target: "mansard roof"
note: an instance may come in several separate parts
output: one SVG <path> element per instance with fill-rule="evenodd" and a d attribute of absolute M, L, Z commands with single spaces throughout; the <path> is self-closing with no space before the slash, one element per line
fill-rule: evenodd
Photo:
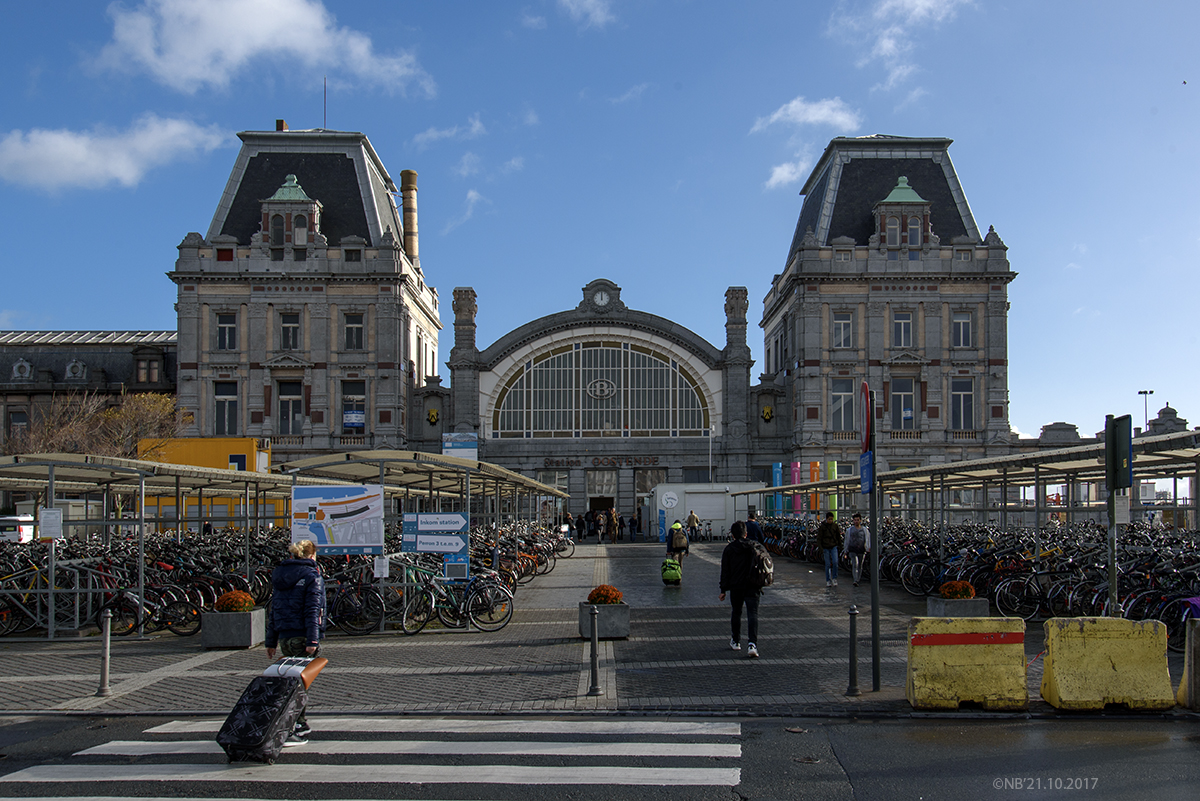
<path fill-rule="evenodd" d="M 802 243 L 806 230 L 812 229 L 822 246 L 839 237 L 848 237 L 865 246 L 876 229 L 872 209 L 896 188 L 902 176 L 907 178 L 908 187 L 930 205 L 931 229 L 944 243 L 963 235 L 978 243 L 982 239 L 950 158 L 948 148 L 953 140 L 944 138 L 917 138 L 875 134 L 863 137 L 838 137 L 831 141 L 801 190 L 805 197 L 787 260 L 789 264 Z"/>
<path fill-rule="evenodd" d="M 210 241 L 217 236 L 231 236 L 245 246 L 262 226 L 262 199 L 273 197 L 290 175 L 294 175 L 306 195 L 323 205 L 321 229 L 330 244 L 335 246 L 344 236 L 359 236 L 372 245 L 378 245 L 385 231 L 390 228 L 397 241 L 402 241 L 402 219 L 392 196 L 398 189 L 366 136 L 361 133 L 315 129 L 282 131 L 248 131 L 237 134 L 243 143 L 206 238 Z"/>

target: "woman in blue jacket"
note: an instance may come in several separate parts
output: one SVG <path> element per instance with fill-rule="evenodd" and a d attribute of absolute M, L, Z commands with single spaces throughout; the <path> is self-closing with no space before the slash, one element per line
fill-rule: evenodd
<path fill-rule="evenodd" d="M 315 656 L 319 650 L 319 643 L 324 634 L 326 623 L 325 609 L 326 599 L 323 579 L 315 559 L 316 547 L 311 540 L 303 540 L 288 546 L 292 557 L 281 562 L 272 573 L 273 593 L 266 620 L 265 646 L 268 658 L 274 660 L 277 647 L 288 657 Z M 303 710 L 297 719 L 294 731 L 285 744 L 296 745 L 305 743 L 304 737 L 311 731 Z"/>

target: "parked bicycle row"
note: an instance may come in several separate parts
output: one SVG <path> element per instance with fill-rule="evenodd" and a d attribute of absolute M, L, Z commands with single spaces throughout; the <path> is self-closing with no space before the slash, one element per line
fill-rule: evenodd
<path fill-rule="evenodd" d="M 881 580 L 894 582 L 916 597 L 933 594 L 947 581 L 969 581 L 978 597 L 987 597 L 999 615 L 1029 619 L 1118 615 L 1133 620 L 1161 620 L 1167 627 L 1169 649 L 1183 649 L 1186 621 L 1200 613 L 1200 532 L 1183 530 L 1157 530 L 1145 525 L 1122 527 L 1117 542 L 1117 607 L 1112 606 L 1109 578 L 1107 530 L 1092 523 L 1051 526 L 1041 529 L 1005 529 L 992 525 L 971 524 L 936 527 L 909 520 L 885 518 L 881 523 L 879 571 Z M 817 544 L 813 522 L 796 518 L 770 518 L 762 521 L 768 548 L 779 554 L 816 563 L 824 561 L 823 549 Z M 839 563 L 848 568 L 848 555 L 839 551 Z M 863 580 L 870 576 L 868 559 Z"/>
<path fill-rule="evenodd" d="M 71 539 L 58 543 L 52 572 L 47 545 L 0 543 L 0 635 L 22 635 L 49 628 L 51 620 L 58 631 L 98 627 L 102 610 L 112 611 L 112 631 L 118 635 L 165 629 L 185 637 L 200 631 L 203 612 L 213 611 L 220 595 L 235 590 L 249 593 L 258 607 L 270 602 L 272 568 L 284 554 L 291 535 L 287 529 L 275 528 L 246 534 L 222 531 L 176 538 L 173 533 L 147 536 L 143 548 L 144 593 L 139 591 L 137 542 L 122 539 L 104 545 Z M 470 536 L 470 581 L 452 581 L 441 576 L 441 556 L 402 553 L 400 529 L 388 532 L 385 542 L 391 568 L 387 578 L 376 579 L 374 556 L 322 556 L 317 559 L 327 580 L 329 622 L 349 634 L 366 634 L 393 625 L 409 634 L 417 632 L 421 609 L 415 605 L 406 616 L 404 597 L 438 598 L 428 609 L 445 625 L 471 623 L 481 630 L 495 630 L 511 619 L 514 588 L 552 570 L 558 558 L 570 557 L 575 545 L 567 535 L 520 522 L 496 531 L 492 526 L 473 529 Z M 508 602 L 497 601 L 507 592 Z"/>

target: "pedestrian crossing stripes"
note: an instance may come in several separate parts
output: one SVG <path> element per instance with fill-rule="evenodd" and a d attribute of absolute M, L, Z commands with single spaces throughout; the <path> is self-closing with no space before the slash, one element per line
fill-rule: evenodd
<path fill-rule="evenodd" d="M 31 790 L 40 785 L 80 783 L 155 783 L 151 788 L 163 792 L 165 782 L 178 782 L 180 791 L 195 790 L 196 783 L 249 782 L 342 784 L 377 783 L 401 784 L 701 786 L 735 786 L 740 783 L 741 725 L 726 721 L 665 721 L 610 719 L 497 719 L 411 718 L 376 716 L 315 716 L 309 720 L 315 729 L 306 745 L 285 749 L 278 766 L 245 763 L 227 764 L 222 750 L 211 737 L 224 722 L 219 719 L 175 720 L 145 729 L 146 739 L 109 741 L 77 752 L 65 763 L 35 765 L 0 777 L 1 786 Z M 332 764 L 327 758 L 359 757 L 355 764 Z M 472 758 L 466 766 L 457 758 Z"/>

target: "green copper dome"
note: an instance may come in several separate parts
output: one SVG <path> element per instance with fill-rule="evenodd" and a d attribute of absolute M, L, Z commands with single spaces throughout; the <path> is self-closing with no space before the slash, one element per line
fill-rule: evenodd
<path fill-rule="evenodd" d="M 297 177 L 293 174 L 288 174 L 283 185 L 275 192 L 273 196 L 267 199 L 269 201 L 312 201 L 298 184 Z"/>
<path fill-rule="evenodd" d="M 910 187 L 906 176 L 900 176 L 896 186 L 885 199 L 880 202 L 887 203 L 925 203 L 926 201 L 917 194 L 915 190 Z"/>

